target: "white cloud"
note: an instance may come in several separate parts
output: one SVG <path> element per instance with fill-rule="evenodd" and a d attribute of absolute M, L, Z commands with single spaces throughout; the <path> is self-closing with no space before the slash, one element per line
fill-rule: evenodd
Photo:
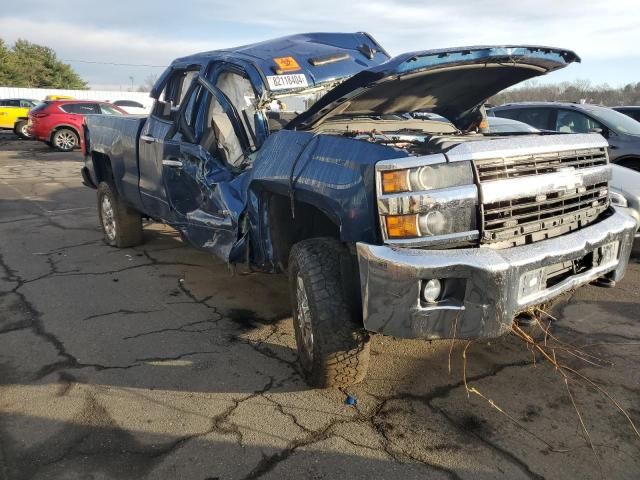
<path fill-rule="evenodd" d="M 507 3 L 499 0 L 472 0 L 453 2 L 418 0 L 395 1 L 391 0 L 325 0 L 313 3 L 287 0 L 224 2 L 208 0 L 184 0 L 177 11 L 174 0 L 155 0 L 152 6 L 121 0 L 102 2 L 68 0 L 75 13 L 74 19 L 36 20 L 42 11 L 37 2 L 25 0 L 24 8 L 11 13 L 12 17 L 0 15 L 0 36 L 10 42 L 19 37 L 54 48 L 61 59 L 159 65 L 166 65 L 176 57 L 200 51 L 234 46 L 292 33 L 310 31 L 368 31 L 392 54 L 415 50 L 453 46 L 487 44 L 540 44 L 573 49 L 584 59 L 580 74 L 589 76 L 589 65 L 616 64 L 622 73 L 626 62 L 628 82 L 639 72 L 628 60 L 639 57 L 635 44 L 640 28 L 635 20 L 636 13 L 626 0 L 590 3 L 579 0 L 522 0 Z M 74 67 L 94 83 L 125 83 L 131 72 L 140 80 L 153 70 L 99 67 L 73 63 Z M 603 77 L 607 72 L 596 72 L 594 66 L 593 75 L 616 84 L 619 79 Z"/>
<path fill-rule="evenodd" d="M 6 41 L 11 42 L 18 38 L 24 38 L 32 42 L 52 47 L 61 58 L 88 59 L 98 61 L 108 61 L 122 63 L 142 63 L 154 65 L 165 65 L 175 57 L 222 46 L 205 42 L 156 37 L 152 35 L 108 29 L 94 29 L 74 22 L 52 21 L 42 22 L 25 19 L 0 17 L 0 31 Z"/>

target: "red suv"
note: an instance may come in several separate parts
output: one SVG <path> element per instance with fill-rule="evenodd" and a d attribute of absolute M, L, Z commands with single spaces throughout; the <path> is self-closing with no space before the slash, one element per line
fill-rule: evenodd
<path fill-rule="evenodd" d="M 35 139 L 43 141 L 53 148 L 63 151 L 70 151 L 84 145 L 83 130 L 84 116 L 96 114 L 123 115 L 127 113 L 117 106 L 106 102 L 102 102 L 82 100 L 58 100 L 54 101 L 47 101 L 30 110 L 28 114 L 29 120 L 29 132 Z"/>

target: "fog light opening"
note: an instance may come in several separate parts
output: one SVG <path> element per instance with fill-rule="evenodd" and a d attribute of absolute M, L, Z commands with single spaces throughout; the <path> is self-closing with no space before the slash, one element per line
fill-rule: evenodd
<path fill-rule="evenodd" d="M 441 295 L 442 291 L 442 282 L 438 279 L 432 279 L 423 282 L 422 293 L 422 298 L 424 302 L 429 303 L 436 303 L 439 299 Z"/>

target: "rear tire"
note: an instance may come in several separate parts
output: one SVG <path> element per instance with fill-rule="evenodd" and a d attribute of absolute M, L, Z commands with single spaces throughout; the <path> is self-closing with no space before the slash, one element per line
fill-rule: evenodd
<path fill-rule="evenodd" d="M 128 207 L 123 200 L 118 194 L 112 183 L 102 181 L 99 185 L 97 195 L 99 217 L 104 236 L 104 241 L 109 245 L 120 248 L 132 247 L 139 245 L 143 242 L 142 223 L 142 219 L 140 213 Z"/>
<path fill-rule="evenodd" d="M 69 152 L 79 147 L 79 139 L 77 134 L 73 130 L 66 128 L 61 128 L 55 132 L 52 136 L 51 141 L 52 146 L 56 149 L 63 152 Z"/>
<path fill-rule="evenodd" d="M 289 285 L 293 308 L 293 317 L 299 364 L 309 385 L 318 388 L 341 388 L 360 382 L 366 376 L 370 354 L 369 336 L 354 313 L 359 311 L 355 304 L 358 300 L 351 287 L 354 281 L 352 259 L 347 249 L 338 241 L 328 238 L 318 238 L 301 241 L 293 246 L 289 259 Z"/>
<path fill-rule="evenodd" d="M 19 138 L 24 139 L 31 139 L 32 137 L 28 130 L 28 122 L 24 120 L 20 121 L 18 121 L 14 126 L 14 132 Z"/>

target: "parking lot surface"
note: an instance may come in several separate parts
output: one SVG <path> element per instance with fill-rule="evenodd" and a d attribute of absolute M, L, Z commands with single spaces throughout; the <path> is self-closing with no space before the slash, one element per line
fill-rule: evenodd
<path fill-rule="evenodd" d="M 138 248 L 118 250 L 102 243 L 95 205 L 95 192 L 80 184 L 81 154 L 60 154 L 40 143 L 16 140 L 11 134 L 0 134 L 0 479 L 280 479 L 284 478 L 347 479 L 640 478 L 640 439 L 627 418 L 608 397 L 569 374 L 570 382 L 514 335 L 470 345 L 466 351 L 467 383 L 487 398 L 466 391 L 463 374 L 463 342 L 398 340 L 379 336 L 373 337 L 371 366 L 366 382 L 344 391 L 309 390 L 298 373 L 285 277 L 231 272 L 225 264 L 184 244 L 174 230 L 158 224 L 145 224 L 145 243 Z M 632 259 L 626 278 L 614 290 L 589 286 L 563 298 L 553 309 L 552 334 L 591 355 L 581 360 L 559 348 L 557 358 L 604 389 L 636 424 L 640 424 L 640 263 Z M 345 403 L 348 394 L 356 405 Z"/>

